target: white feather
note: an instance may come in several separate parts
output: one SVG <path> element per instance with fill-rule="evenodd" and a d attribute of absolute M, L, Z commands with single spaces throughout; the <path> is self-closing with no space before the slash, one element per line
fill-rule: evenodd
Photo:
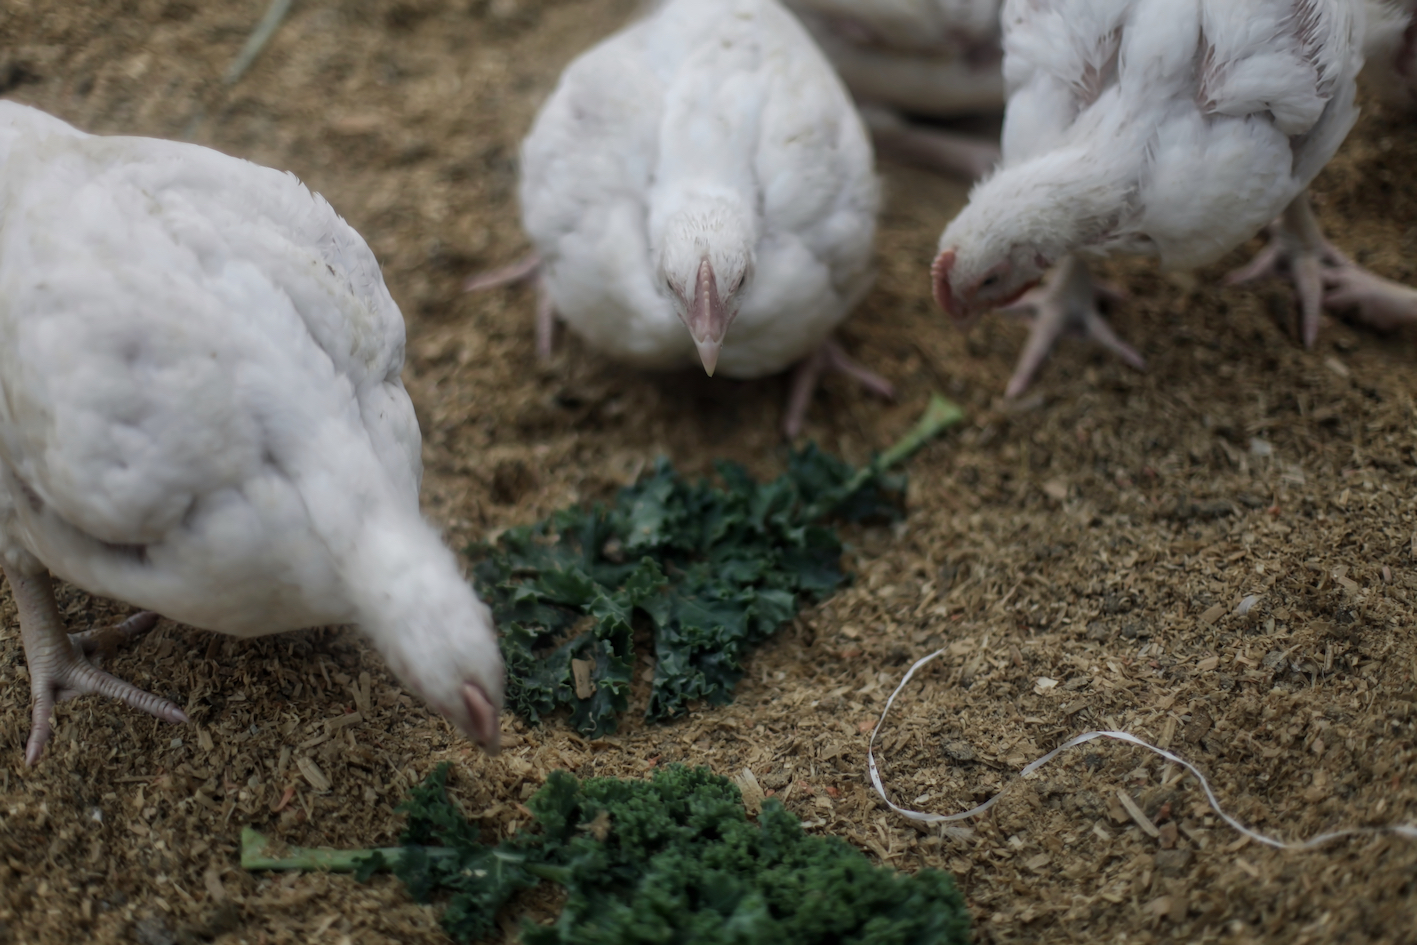
<path fill-rule="evenodd" d="M 873 278 L 871 255 L 878 195 L 869 141 L 846 91 L 801 26 L 774 0 L 671 0 L 584 54 L 568 67 L 523 144 L 520 193 L 524 226 L 542 256 L 547 287 L 560 317 L 593 346 L 626 363 L 651 368 L 685 367 L 697 361 L 693 340 L 677 316 L 671 282 L 684 287 L 707 250 L 719 281 L 719 294 L 738 308 L 717 363 L 722 374 L 743 378 L 775 373 L 814 350 L 865 294 Z M 734 297 L 732 273 L 745 274 L 742 290 Z"/>
<path fill-rule="evenodd" d="M 0 556 L 24 574 L 45 568 L 88 591 L 138 605 L 194 626 L 247 637 L 330 623 L 356 622 L 418 694 L 461 723 L 461 684 L 473 680 L 500 703 L 501 663 L 488 612 L 461 577 L 456 560 L 418 513 L 421 436 L 402 381 L 405 325 L 368 246 L 326 203 L 291 176 L 192 145 L 140 138 L 88 136 L 32 108 L 0 101 Z"/>
<path fill-rule="evenodd" d="M 963 285 L 1008 258 L 1020 283 L 1036 277 L 1041 267 L 1073 251 L 1155 253 L 1168 266 L 1191 267 L 1212 261 L 1258 231 L 1300 193 L 1334 153 L 1355 120 L 1354 80 L 1362 62 L 1363 8 L 1356 0 L 1006 0 L 1003 13 L 1006 80 L 1009 86 L 1001 170 L 975 188 L 968 206 L 946 229 L 939 246 L 958 249 L 953 274 Z"/>

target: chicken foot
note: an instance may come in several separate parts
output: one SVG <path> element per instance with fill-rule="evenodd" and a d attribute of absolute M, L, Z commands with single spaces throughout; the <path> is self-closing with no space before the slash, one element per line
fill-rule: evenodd
<path fill-rule="evenodd" d="M 550 362 L 553 356 L 556 319 L 555 310 L 540 274 L 541 260 L 539 254 L 532 252 L 522 259 L 503 267 L 472 276 L 465 280 L 463 287 L 464 292 L 476 292 L 513 284 L 531 279 L 535 279 L 536 297 L 536 348 L 538 359 L 544 363 Z"/>
<path fill-rule="evenodd" d="M 1249 264 L 1227 275 L 1225 282 L 1230 285 L 1250 282 L 1266 276 L 1287 276 L 1294 284 L 1300 307 L 1300 335 L 1305 348 L 1312 348 L 1316 340 L 1323 308 L 1353 309 L 1362 322 L 1382 332 L 1417 321 L 1417 290 L 1382 278 L 1351 261 L 1324 237 L 1306 193 L 1299 195 L 1270 227 L 1270 242 Z"/>
<path fill-rule="evenodd" d="M 1337 253 L 1323 236 L 1306 194 L 1296 197 L 1269 228 L 1270 243 L 1245 266 L 1228 274 L 1224 281 L 1226 285 L 1239 285 L 1270 276 L 1286 276 L 1293 282 L 1300 307 L 1299 335 L 1305 347 L 1310 349 L 1316 341 L 1324 302 L 1323 267 L 1330 261 L 1329 252 Z"/>
<path fill-rule="evenodd" d="M 1123 300 L 1124 294 L 1115 288 L 1094 283 L 1084 262 L 1074 256 L 1068 256 L 1058 265 L 1041 286 L 1028 292 L 1016 302 L 1000 310 L 1004 314 L 1025 316 L 1031 319 L 1032 330 L 1006 389 L 1006 397 L 1015 398 L 1024 392 L 1059 337 L 1070 330 L 1101 344 L 1137 370 L 1145 370 L 1145 360 L 1134 348 L 1122 341 L 1098 310 L 1098 296 L 1115 301 Z"/>
<path fill-rule="evenodd" d="M 795 370 L 783 422 L 784 435 L 791 440 L 801 432 L 809 404 L 823 374 L 829 371 L 837 371 L 846 375 L 877 395 L 887 399 L 895 398 L 895 387 L 880 376 L 870 371 L 850 358 L 835 340 L 827 340 L 814 352 L 800 362 Z"/>
<path fill-rule="evenodd" d="M 111 628 L 103 628 L 68 635 L 55 602 L 51 577 L 46 573 L 24 575 L 9 565 L 3 569 L 12 589 L 19 615 L 22 641 L 31 679 L 32 723 L 26 750 L 26 764 L 32 766 L 38 761 L 51 734 L 53 705 L 88 693 L 110 697 L 169 722 L 184 723 L 189 719 L 177 705 L 100 670 L 92 657 L 101 656 L 149 631 L 157 623 L 157 614 L 142 612 Z"/>
<path fill-rule="evenodd" d="M 1325 305 L 1335 309 L 1355 311 L 1362 322 L 1378 331 L 1389 331 L 1417 322 L 1417 289 L 1385 279 L 1358 265 L 1331 247 L 1322 276 L 1327 291 L 1324 297 Z"/>

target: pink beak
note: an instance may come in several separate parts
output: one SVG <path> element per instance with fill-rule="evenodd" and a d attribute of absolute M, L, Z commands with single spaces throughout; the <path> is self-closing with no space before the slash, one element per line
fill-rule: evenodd
<path fill-rule="evenodd" d="M 726 310 L 719 298 L 714 271 L 706 256 L 701 262 L 695 286 L 693 301 L 688 313 L 687 325 L 707 374 L 711 377 L 714 373 L 730 320 Z"/>
<path fill-rule="evenodd" d="M 954 249 L 941 251 L 931 266 L 932 293 L 934 298 L 944 311 L 957 320 L 962 320 L 963 316 L 951 288 L 949 278 L 955 262 L 956 254 Z"/>
<path fill-rule="evenodd" d="M 500 724 L 497 710 L 482 688 L 475 683 L 467 682 L 463 685 L 463 702 L 471 719 L 472 731 L 468 733 L 489 755 L 498 755 L 500 748 Z"/>

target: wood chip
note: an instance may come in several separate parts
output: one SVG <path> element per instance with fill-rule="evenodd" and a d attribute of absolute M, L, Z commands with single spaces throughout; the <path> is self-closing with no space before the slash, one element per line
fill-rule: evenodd
<path fill-rule="evenodd" d="M 310 756 L 301 756 L 297 761 L 297 767 L 310 785 L 319 793 L 326 793 L 332 788 L 331 783 Z"/>
<path fill-rule="evenodd" d="M 576 659 L 572 659 L 571 664 L 577 698 L 588 699 L 596 693 L 596 686 L 592 676 L 595 664 L 591 661 Z"/>
<path fill-rule="evenodd" d="M 1119 788 L 1116 793 L 1117 799 L 1134 822 L 1149 836 L 1153 838 L 1159 837 L 1159 830 L 1150 820 L 1125 790 Z"/>
<path fill-rule="evenodd" d="M 220 873 L 216 867 L 208 866 L 203 874 L 203 884 L 211 900 L 216 903 L 221 903 L 228 897 L 220 877 Z"/>
<path fill-rule="evenodd" d="M 1202 613 L 1199 618 L 1201 624 L 1208 626 L 1213 625 L 1223 616 L 1227 613 L 1228 608 L 1223 604 L 1215 604 Z"/>
<path fill-rule="evenodd" d="M 734 780 L 741 792 L 745 810 L 751 815 L 756 815 L 761 812 L 765 796 L 764 792 L 752 771 L 746 766 Z"/>
<path fill-rule="evenodd" d="M 1197 665 L 1198 669 L 1203 672 L 1207 672 L 1215 670 L 1219 664 L 1219 657 L 1214 655 L 1200 660 Z"/>
<path fill-rule="evenodd" d="M 364 718 L 369 718 L 371 714 L 371 678 L 369 672 L 361 672 L 358 681 L 358 685 L 350 685 L 348 689 L 360 715 Z"/>
<path fill-rule="evenodd" d="M 326 725 L 327 733 L 331 734 L 347 726 L 361 723 L 364 719 L 360 712 L 349 713 L 327 720 Z"/>

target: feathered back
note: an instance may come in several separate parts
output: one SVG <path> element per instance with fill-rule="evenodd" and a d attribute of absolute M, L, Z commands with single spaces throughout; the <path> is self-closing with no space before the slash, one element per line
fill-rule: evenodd
<path fill-rule="evenodd" d="M 396 494 L 415 507 L 421 467 L 417 426 L 399 377 L 403 361 L 404 323 L 380 276 L 376 259 L 359 235 L 293 176 L 193 146 L 144 138 L 92 137 L 25 106 L 0 104 L 0 457 L 43 502 L 76 527 L 100 540 L 129 543 L 158 540 L 188 514 L 197 496 L 240 481 L 264 463 L 286 464 L 303 455 L 322 403 L 371 437 Z M 309 399 L 310 411 L 294 413 L 284 406 L 292 395 Z"/>
<path fill-rule="evenodd" d="M 1194 266 L 1216 258 L 1253 233 L 1299 193 L 1332 156 L 1355 121 L 1354 80 L 1360 67 L 1364 9 L 1352 0 L 1007 0 L 1003 11 L 1005 74 L 1010 96 L 1003 139 L 1004 169 L 977 189 L 971 202 L 1058 190 L 1057 203 L 1079 194 L 1088 220 L 1075 248 L 1158 252 L 1169 265 Z"/>

